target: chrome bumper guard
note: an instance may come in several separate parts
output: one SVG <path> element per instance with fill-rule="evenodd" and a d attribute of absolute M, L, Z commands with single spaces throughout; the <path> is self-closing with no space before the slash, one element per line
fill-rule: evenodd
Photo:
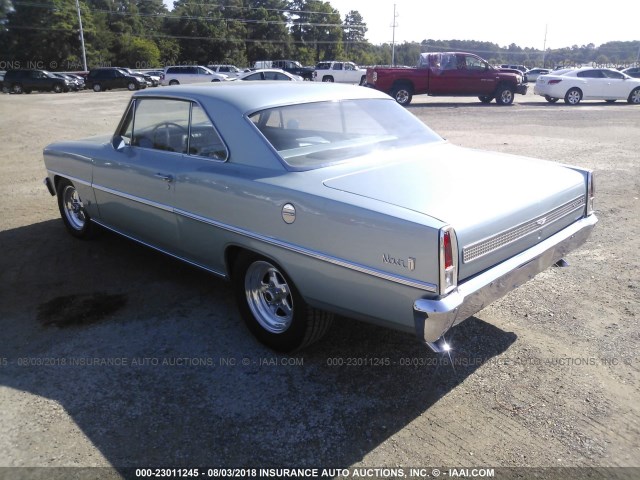
<path fill-rule="evenodd" d="M 461 284 L 451 293 L 439 299 L 418 299 L 414 304 L 414 318 L 416 333 L 419 339 L 436 352 L 443 352 L 449 348 L 441 337 L 452 327 L 463 321 L 526 282 L 542 271 L 559 261 L 567 254 L 581 245 L 586 241 L 598 220 L 595 215 L 589 215 L 529 249 L 480 274 Z"/>

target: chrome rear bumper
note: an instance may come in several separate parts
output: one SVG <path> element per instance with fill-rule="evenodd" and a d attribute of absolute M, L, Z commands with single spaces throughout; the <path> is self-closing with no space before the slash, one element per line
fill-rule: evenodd
<path fill-rule="evenodd" d="M 456 290 L 439 299 L 418 299 L 414 304 L 414 319 L 417 337 L 435 351 L 440 353 L 449 347 L 441 338 L 450 328 L 471 316 L 557 262 L 570 252 L 585 243 L 597 221 L 596 215 L 589 215 L 529 249 L 515 256 L 459 285 Z"/>

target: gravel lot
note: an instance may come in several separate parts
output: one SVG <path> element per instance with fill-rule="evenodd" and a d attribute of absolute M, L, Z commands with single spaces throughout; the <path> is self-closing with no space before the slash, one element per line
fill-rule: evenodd
<path fill-rule="evenodd" d="M 0 466 L 229 467 L 506 467 L 640 467 L 640 259 L 640 108 L 623 103 L 585 102 L 579 106 L 551 105 L 535 95 L 518 96 L 513 107 L 480 104 L 477 100 L 416 98 L 409 110 L 454 144 L 531 156 L 593 168 L 597 171 L 597 208 L 600 221 L 587 245 L 567 258 L 571 268 L 553 268 L 452 330 L 453 357 L 438 357 L 417 343 L 412 336 L 341 318 L 322 342 L 291 358 L 273 354 L 255 341 L 242 324 L 227 283 L 107 232 L 88 242 L 75 240 L 65 232 L 55 201 L 45 189 L 42 147 L 55 140 L 79 138 L 113 131 L 130 96 L 129 92 L 81 93 L 73 94 L 0 95 L 0 192 Z M 0 476 L 26 477 L 37 473 L 24 470 L 0 470 Z M 78 323 L 64 327 L 49 323 L 76 315 Z"/>

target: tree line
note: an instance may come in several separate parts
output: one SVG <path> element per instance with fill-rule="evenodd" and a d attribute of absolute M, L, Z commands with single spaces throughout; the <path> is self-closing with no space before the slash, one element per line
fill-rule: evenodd
<path fill-rule="evenodd" d="M 350 60 L 362 65 L 389 65 L 394 57 L 398 65 L 415 65 L 421 52 L 454 50 L 475 53 L 493 63 L 519 63 L 529 67 L 545 65 L 549 66 L 595 62 L 602 64 L 626 64 L 638 61 L 640 42 L 611 42 L 597 47 L 592 44 L 552 50 L 545 52 L 512 44 L 507 47 L 488 42 L 425 39 L 421 42 L 407 42 L 393 46 L 389 44 L 373 45 L 366 38 L 367 26 L 361 14 L 353 9 L 343 16 L 328 2 L 320 0 L 176 0 L 170 12 L 161 0 L 79 0 L 88 67 L 115 65 L 136 68 L 153 68 L 171 64 L 200 64 L 225 63 L 247 66 L 258 60 L 289 58 L 310 66 L 321 60 Z M 82 60 L 79 21 L 75 0 L 0 0 L 0 69 L 28 67 L 56 70 L 82 70 Z"/>

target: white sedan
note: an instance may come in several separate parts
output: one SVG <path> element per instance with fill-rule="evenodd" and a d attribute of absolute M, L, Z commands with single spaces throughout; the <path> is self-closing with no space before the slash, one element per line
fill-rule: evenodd
<path fill-rule="evenodd" d="M 294 81 L 301 81 L 305 80 L 301 76 L 295 75 L 280 69 L 257 69 L 240 75 L 235 79 L 231 80 L 241 80 L 250 81 L 271 80 Z"/>
<path fill-rule="evenodd" d="M 608 102 L 614 102 L 618 100 L 625 100 L 629 103 L 640 104 L 640 79 L 635 79 L 613 69 L 588 67 L 568 71 L 539 76 L 534 87 L 534 94 L 544 96 L 549 103 L 556 103 L 561 97 L 568 105 L 577 105 L 582 100 L 604 100 Z"/>

